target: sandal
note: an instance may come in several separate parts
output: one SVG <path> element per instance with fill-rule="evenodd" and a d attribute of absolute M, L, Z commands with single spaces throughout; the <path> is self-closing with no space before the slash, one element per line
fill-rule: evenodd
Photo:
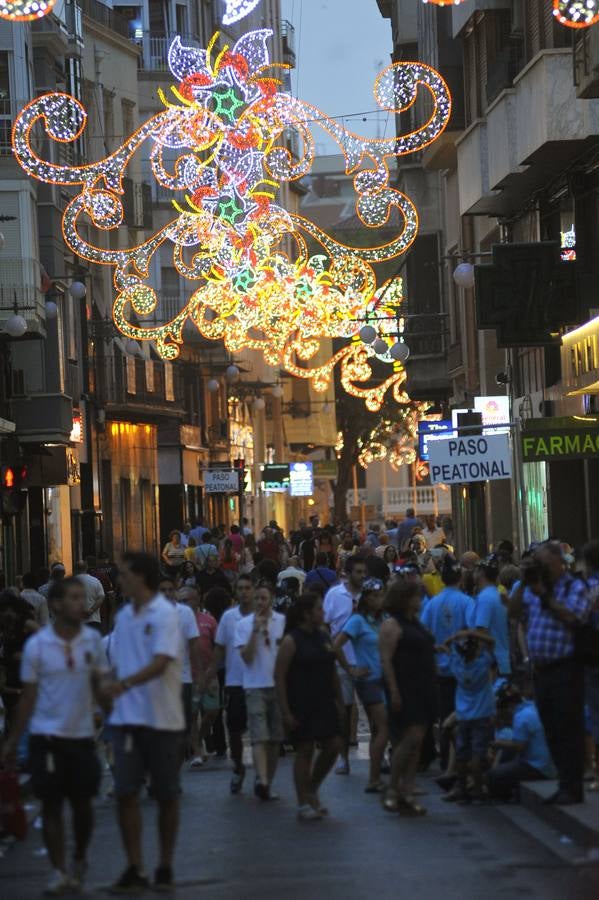
<path fill-rule="evenodd" d="M 379 781 L 371 784 L 368 784 L 364 790 L 365 793 L 370 794 L 379 794 L 385 792 L 386 786 L 383 782 Z"/>
<path fill-rule="evenodd" d="M 320 816 L 329 816 L 329 809 L 323 805 L 318 795 L 310 795 L 308 798 L 308 802 L 312 808 L 318 812 Z"/>
<path fill-rule="evenodd" d="M 382 803 L 383 807 L 387 812 L 396 813 L 399 811 L 399 800 L 398 796 L 396 792 L 388 789 L 383 799 Z"/>
<path fill-rule="evenodd" d="M 398 805 L 398 810 L 401 815 L 405 815 L 413 817 L 422 816 L 427 814 L 426 808 L 419 804 L 409 797 L 403 796 L 399 798 Z"/>

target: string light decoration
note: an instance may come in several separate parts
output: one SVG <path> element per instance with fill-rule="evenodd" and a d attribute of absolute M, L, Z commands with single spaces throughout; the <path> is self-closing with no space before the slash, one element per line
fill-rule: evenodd
<path fill-rule="evenodd" d="M 444 6 L 456 6 L 463 2 L 463 0 L 423 0 L 424 3 L 443 7 Z"/>
<path fill-rule="evenodd" d="M 10 21 L 18 21 L 22 22 L 33 21 L 46 15 L 51 11 L 55 4 L 55 0 L 0 0 L 0 19 L 4 19 Z"/>
<path fill-rule="evenodd" d="M 241 20 L 256 8 L 261 0 L 225 0 L 225 12 L 222 19 L 223 24 L 228 25 L 233 24 Z"/>
<path fill-rule="evenodd" d="M 403 299 L 401 279 L 378 286 L 373 266 L 404 253 L 417 236 L 419 218 L 411 199 L 392 186 L 388 160 L 421 150 L 437 138 L 449 121 L 452 103 L 446 83 L 436 71 L 423 63 L 399 62 L 387 66 L 375 80 L 374 95 L 379 107 L 396 116 L 412 106 L 421 90 L 430 98 L 431 115 L 418 129 L 390 138 L 365 138 L 353 133 L 311 105 L 280 90 L 281 82 L 273 76 L 267 45 L 271 30 L 249 31 L 232 46 L 217 47 L 218 32 L 205 49 L 185 47 L 176 36 L 169 49 L 168 64 L 177 84 L 157 92 L 165 107 L 130 136 L 116 152 L 95 163 L 72 167 L 48 162 L 37 155 L 32 139 L 39 124 L 53 141 L 71 143 L 83 133 L 88 116 L 79 101 L 65 93 L 48 93 L 30 102 L 17 117 L 13 130 L 13 148 L 18 162 L 32 177 L 55 184 L 80 186 L 80 192 L 67 204 L 62 221 L 65 244 L 81 258 L 114 267 L 114 322 L 123 335 L 135 341 L 154 341 L 159 355 L 168 360 L 178 357 L 186 321 L 191 320 L 206 339 L 223 342 L 230 354 L 252 349 L 262 352 L 267 363 L 309 380 L 317 391 L 326 391 L 335 365 L 339 365 L 342 386 L 376 412 L 389 388 L 398 402 L 406 402 L 404 370 L 388 351 L 396 339 L 388 330 L 389 310 Z M 342 149 L 356 194 L 356 212 L 366 228 L 375 230 L 388 224 L 394 210 L 399 213 L 398 233 L 385 243 L 357 248 L 342 244 L 308 219 L 285 211 L 276 201 L 280 186 L 309 174 L 316 152 L 312 126 L 322 127 Z M 108 232 L 123 223 L 123 173 L 133 154 L 146 142 L 150 145 L 150 168 L 159 185 L 172 192 L 175 217 L 145 241 L 127 249 L 107 249 L 88 242 L 88 224 Z M 151 259 L 162 246 L 173 245 L 173 262 L 180 275 L 198 285 L 186 305 L 168 323 L 155 325 L 159 294 L 147 281 Z M 342 338 L 350 341 L 324 365 L 309 368 L 323 338 Z M 376 327 L 379 337 L 370 347 L 363 344 L 357 334 L 365 321 Z M 390 375 L 372 387 L 374 359 L 390 365 Z M 302 150 L 294 158 L 286 144 L 292 131 L 298 136 Z M 324 252 L 308 251 L 308 238 Z M 154 324 L 142 321 L 152 313 Z"/>
<path fill-rule="evenodd" d="M 585 28 L 591 26 L 599 21 L 599 4 L 598 0 L 553 0 L 553 13 L 561 24 L 567 27 L 574 28 Z"/>

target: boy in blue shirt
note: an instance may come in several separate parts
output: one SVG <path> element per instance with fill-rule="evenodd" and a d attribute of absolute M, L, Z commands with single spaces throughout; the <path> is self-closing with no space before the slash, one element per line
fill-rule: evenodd
<path fill-rule="evenodd" d="M 456 699 L 457 732 L 456 739 L 456 768 L 458 779 L 457 803 L 483 802 L 483 773 L 486 766 L 489 748 L 494 735 L 493 729 L 496 706 L 491 677 L 492 672 L 496 664 L 493 652 L 494 640 L 489 634 L 476 630 L 461 630 L 445 643 L 451 646 L 450 658 L 450 669 L 457 682 Z M 467 785 L 469 770 L 473 780 L 472 793 L 468 792 Z"/>
<path fill-rule="evenodd" d="M 486 780 L 490 795 L 497 799 L 508 801 L 518 794 L 520 782 L 555 777 L 556 771 L 549 752 L 542 723 L 534 701 L 523 696 L 517 686 L 506 684 L 497 693 L 497 710 L 504 711 L 512 720 L 511 738 L 497 737 L 493 744 L 501 752 L 498 763 L 487 773 Z"/>

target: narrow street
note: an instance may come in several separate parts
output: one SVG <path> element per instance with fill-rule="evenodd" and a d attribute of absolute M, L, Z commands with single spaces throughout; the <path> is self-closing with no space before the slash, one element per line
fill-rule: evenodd
<path fill-rule="evenodd" d="M 409 896 L 432 900 L 438 896 L 463 900 L 525 898 L 592 900 L 599 893 L 599 866 L 576 867 L 564 861 L 512 823 L 498 807 L 460 807 L 443 803 L 438 789 L 429 778 L 420 779 L 429 816 L 410 821 L 383 813 L 377 798 L 363 795 L 366 761 L 356 760 L 350 778 L 331 776 L 322 794 L 332 813 L 327 821 L 299 824 L 296 819 L 289 758 L 281 763 L 276 785 L 282 800 L 267 806 L 259 804 L 251 794 L 251 768 L 242 797 L 231 797 L 228 792 L 229 771 L 226 763 L 209 763 L 205 770 L 184 775 L 181 830 L 176 858 L 177 897 L 217 900 L 275 898 L 321 900 Z M 11 849 L 0 863 L 0 891 L 3 897 L 24 900 L 40 896 L 47 877 L 47 860 L 40 854 L 41 832 L 33 828 L 25 843 Z M 123 856 L 115 825 L 112 801 L 101 799 L 97 809 L 97 827 L 92 846 L 87 897 L 101 897 L 123 868 Z M 153 829 L 154 811 L 151 799 L 144 802 L 146 859 L 148 871 L 152 867 L 155 848 Z"/>

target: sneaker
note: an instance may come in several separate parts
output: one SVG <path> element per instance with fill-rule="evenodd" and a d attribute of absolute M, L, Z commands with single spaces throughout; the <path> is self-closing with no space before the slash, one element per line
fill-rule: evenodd
<path fill-rule="evenodd" d="M 59 870 L 55 870 L 49 880 L 43 892 L 44 896 L 60 896 L 68 892 L 73 886 L 71 880 L 67 874 Z"/>
<path fill-rule="evenodd" d="M 349 762 L 342 758 L 341 759 L 337 766 L 335 770 L 335 774 L 340 775 L 350 775 L 350 769 Z"/>
<path fill-rule="evenodd" d="M 149 882 L 146 876 L 140 872 L 136 866 L 131 866 L 126 869 L 117 882 L 112 885 L 109 890 L 111 894 L 132 894 L 141 893 L 149 888 Z"/>
<path fill-rule="evenodd" d="M 172 868 L 169 866 L 161 866 L 156 869 L 155 874 L 153 888 L 159 892 L 169 892 L 174 890 Z"/>
<path fill-rule="evenodd" d="M 200 756 L 198 756 L 193 758 L 190 764 L 190 769 L 194 769 L 202 767 L 204 764 L 204 759 Z"/>
<path fill-rule="evenodd" d="M 83 885 L 88 868 L 88 862 L 84 859 L 79 860 L 73 860 L 71 872 L 71 882 L 74 887 L 80 889 Z"/>
<path fill-rule="evenodd" d="M 256 781 L 254 787 L 254 792 L 255 796 L 264 801 L 267 801 L 271 799 L 270 795 L 270 791 L 268 785 L 263 785 L 260 781 Z"/>
<path fill-rule="evenodd" d="M 316 821 L 321 820 L 322 816 L 318 810 L 314 809 L 311 805 L 306 804 L 299 807 L 297 812 L 297 816 L 300 821 Z"/>
<path fill-rule="evenodd" d="M 238 794 L 241 792 L 246 772 L 246 769 L 244 765 L 241 765 L 233 774 L 231 779 L 230 786 L 230 790 L 231 794 Z"/>

